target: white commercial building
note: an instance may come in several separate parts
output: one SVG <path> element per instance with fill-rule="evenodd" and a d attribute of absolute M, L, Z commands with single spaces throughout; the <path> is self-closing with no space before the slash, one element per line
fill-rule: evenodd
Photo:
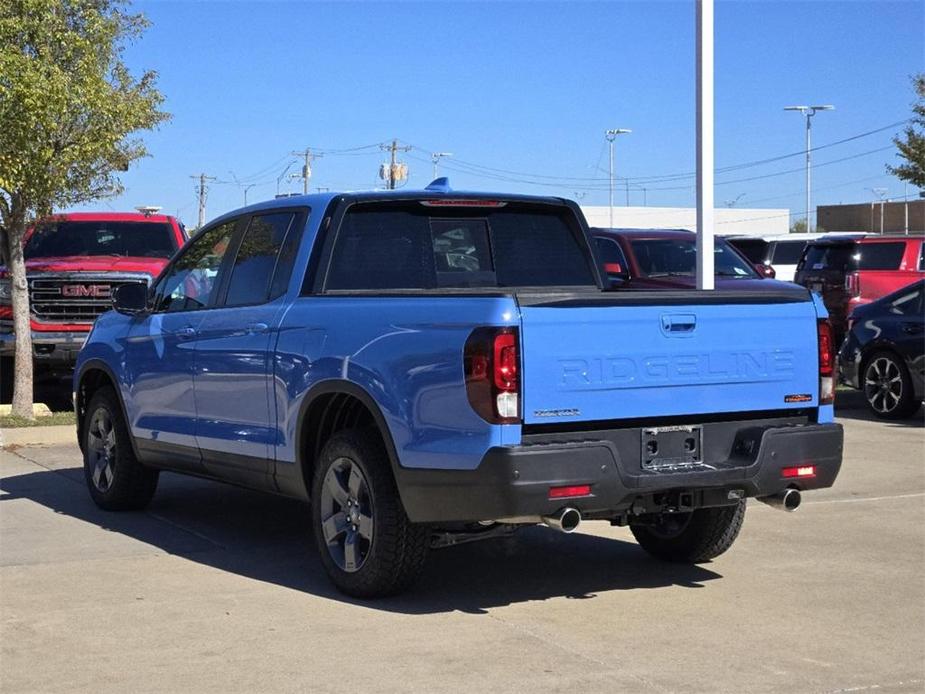
<path fill-rule="evenodd" d="M 714 209 L 715 234 L 728 234 L 761 236 L 775 234 L 788 234 L 790 224 L 790 209 L 770 208 L 724 208 Z M 644 207 L 614 206 L 613 211 L 613 228 L 646 228 L 687 229 L 692 231 L 696 230 L 696 208 Z M 581 206 L 590 226 L 595 227 L 610 227 L 610 208 L 606 206 Z"/>

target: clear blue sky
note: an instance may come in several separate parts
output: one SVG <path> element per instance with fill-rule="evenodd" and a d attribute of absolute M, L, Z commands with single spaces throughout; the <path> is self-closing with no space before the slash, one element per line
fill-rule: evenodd
<path fill-rule="evenodd" d="M 266 3 L 262 2 L 138 2 L 153 27 L 125 53 L 132 70 L 156 69 L 172 120 L 145 138 L 152 154 L 124 175 L 125 194 L 90 209 L 125 209 L 153 203 L 195 225 L 194 172 L 260 183 L 249 192 L 249 201 L 272 197 L 289 152 L 309 146 L 342 151 L 397 138 L 420 149 L 403 156 L 411 171 L 408 186 L 423 187 L 431 178 L 430 151 L 454 152 L 443 168 L 454 187 L 583 196 L 584 204 L 607 204 L 607 159 L 602 131 L 612 126 L 634 130 L 617 141 L 617 174 L 634 180 L 631 203 L 642 204 L 644 184 L 649 205 L 692 205 L 694 179 L 641 181 L 694 170 L 694 6 L 692 2 L 469 3 L 465 2 Z M 814 145 L 824 145 L 909 118 L 913 96 L 908 75 L 925 68 L 925 2 L 718 2 L 716 8 L 716 161 L 719 168 L 799 152 L 803 146 L 803 118 L 781 109 L 788 104 L 832 103 L 838 110 L 814 118 Z M 869 188 L 884 187 L 892 197 L 903 195 L 903 184 L 885 173 L 883 164 L 895 160 L 894 150 L 863 154 L 889 145 L 895 128 L 817 152 L 815 164 L 856 157 L 814 169 L 815 204 L 871 200 Z M 789 207 L 796 215 L 804 208 L 801 156 L 717 175 L 716 204 L 739 197 L 738 207 Z M 342 189 L 373 188 L 383 153 L 371 148 L 343 153 L 331 152 L 315 162 L 311 185 Z M 242 190 L 233 184 L 212 183 L 207 219 L 242 205 Z M 471 164 L 514 172 L 492 180 L 474 173 Z M 283 190 L 300 190 L 300 181 L 283 181 Z"/>

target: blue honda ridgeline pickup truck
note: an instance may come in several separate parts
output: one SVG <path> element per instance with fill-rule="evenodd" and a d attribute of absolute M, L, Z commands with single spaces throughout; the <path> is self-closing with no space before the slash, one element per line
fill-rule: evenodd
<path fill-rule="evenodd" d="M 502 535 L 535 523 L 571 533 L 582 520 L 601 520 L 630 529 L 643 549 L 665 560 L 702 563 L 728 550 L 740 530 L 749 496 L 789 511 L 799 506 L 801 492 L 833 485 L 842 460 L 843 429 L 833 422 L 833 346 L 824 306 L 803 287 L 763 279 L 722 291 L 620 290 L 606 287 L 591 249 L 587 224 L 575 203 L 555 198 L 452 192 L 440 178 L 423 191 L 309 195 L 257 204 L 216 218 L 182 248 L 149 290 L 138 284 L 118 288 L 112 311 L 100 316 L 79 357 L 74 383 L 79 436 L 91 498 L 105 510 L 141 509 L 152 499 L 161 469 L 187 473 L 310 501 L 312 527 L 325 569 L 336 586 L 349 595 L 369 597 L 398 592 L 420 573 L 430 548 Z"/>

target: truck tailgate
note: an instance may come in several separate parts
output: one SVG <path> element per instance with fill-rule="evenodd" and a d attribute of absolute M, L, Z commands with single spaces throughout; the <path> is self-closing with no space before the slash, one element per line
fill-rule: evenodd
<path fill-rule="evenodd" d="M 717 293 L 702 301 L 700 293 L 661 303 L 653 294 L 630 301 L 614 295 L 612 300 L 521 300 L 523 380 L 523 420 L 526 424 L 557 423 L 807 408 L 818 406 L 818 356 L 815 306 L 801 289 L 802 297 L 777 300 L 760 295 L 725 299 Z"/>

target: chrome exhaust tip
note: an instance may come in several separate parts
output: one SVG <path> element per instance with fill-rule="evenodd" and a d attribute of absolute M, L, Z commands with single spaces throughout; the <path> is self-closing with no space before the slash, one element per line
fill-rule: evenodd
<path fill-rule="evenodd" d="M 576 508 L 566 507 L 549 516 L 545 516 L 541 519 L 544 525 L 564 533 L 572 533 L 577 529 L 581 521 L 581 513 Z"/>
<path fill-rule="evenodd" d="M 801 504 L 801 494 L 799 490 L 790 488 L 772 496 L 760 497 L 758 500 L 776 509 L 788 512 L 794 512 Z"/>

